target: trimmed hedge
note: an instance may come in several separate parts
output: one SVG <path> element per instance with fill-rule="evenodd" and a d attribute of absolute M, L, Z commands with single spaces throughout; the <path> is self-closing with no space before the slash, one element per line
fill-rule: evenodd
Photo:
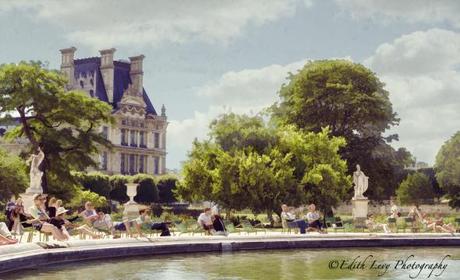
<path fill-rule="evenodd" d="M 145 204 L 158 203 L 172 203 L 177 201 L 175 194 L 176 185 L 178 181 L 177 177 L 171 176 L 173 175 L 154 176 L 146 174 L 138 174 L 133 176 L 121 175 L 114 175 L 110 176 L 99 172 L 84 173 L 80 172 L 76 172 L 74 175 L 82 187 L 85 189 L 105 197 L 109 200 L 117 201 L 120 203 L 125 203 L 130 199 L 126 194 L 126 182 L 133 182 L 138 183 L 137 194 L 134 200 L 139 203 Z"/>

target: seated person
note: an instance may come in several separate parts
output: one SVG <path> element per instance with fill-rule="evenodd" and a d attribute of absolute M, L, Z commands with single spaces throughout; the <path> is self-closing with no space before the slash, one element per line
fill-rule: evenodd
<path fill-rule="evenodd" d="M 6 224 L 4 222 L 0 222 L 0 245 L 3 245 L 14 244 L 18 242 L 16 239 L 14 239 Z"/>
<path fill-rule="evenodd" d="M 305 217 L 307 219 L 308 223 L 308 230 L 311 231 L 317 231 L 320 233 L 327 233 L 323 230 L 323 226 L 321 222 L 320 221 L 320 214 L 316 211 L 316 207 L 315 204 L 311 204 L 307 207 L 309 211 Z"/>
<path fill-rule="evenodd" d="M 80 216 L 83 217 L 84 220 L 87 224 L 92 226 L 95 220 L 96 220 L 99 218 L 94 208 L 94 207 L 90 201 L 87 201 L 85 204 L 85 210 L 80 213 Z"/>
<path fill-rule="evenodd" d="M 112 219 L 110 215 L 105 213 L 101 211 L 100 211 L 96 214 L 98 215 L 97 219 L 93 222 L 93 227 L 96 229 L 104 231 L 108 231 L 112 233 L 113 236 L 115 228 L 114 230 Z"/>
<path fill-rule="evenodd" d="M 282 211 L 281 213 L 281 217 L 282 221 L 286 221 L 287 226 L 292 228 L 297 226 L 300 230 L 301 235 L 306 233 L 306 229 L 309 225 L 302 219 L 296 219 L 295 215 L 290 211 L 289 207 L 285 204 L 282 205 L 281 206 Z"/>
<path fill-rule="evenodd" d="M 212 217 L 213 223 L 213 227 L 214 231 L 213 234 L 216 235 L 223 235 L 227 236 L 228 234 L 224 223 L 222 218 L 218 214 L 214 214 Z"/>
<path fill-rule="evenodd" d="M 4 213 L 7 220 L 6 223 L 7 226 L 9 231 L 12 231 L 13 226 L 14 222 L 12 215 L 15 210 L 16 206 L 16 204 L 14 196 L 13 196 L 7 204 L 6 203 L 5 211 Z"/>
<path fill-rule="evenodd" d="M 440 212 L 437 212 L 435 215 L 435 226 L 436 224 L 435 230 L 438 231 L 454 234 L 455 232 L 455 227 L 451 224 L 445 224 L 443 220 L 443 218 Z"/>
<path fill-rule="evenodd" d="M 212 218 L 211 208 L 205 208 L 204 210 L 199 216 L 197 220 L 198 224 L 205 230 L 209 232 L 210 232 L 214 230 Z"/>
<path fill-rule="evenodd" d="M 32 224 L 33 228 L 38 231 L 45 233 L 51 233 L 56 240 L 61 241 L 68 239 L 57 227 L 53 225 L 48 222 L 50 219 L 45 210 L 45 206 L 46 196 L 41 194 L 38 194 L 33 197 L 34 204 L 29 210 L 29 212 L 32 217 L 32 219 L 26 221 L 26 223 Z"/>
<path fill-rule="evenodd" d="M 146 208 L 148 209 L 143 209 L 139 211 L 139 216 L 135 221 L 136 225 L 136 229 L 139 235 L 143 237 L 143 234 L 141 230 L 141 228 L 143 224 L 147 224 L 152 230 L 160 230 L 162 231 L 160 235 L 161 236 L 170 236 L 171 234 L 167 222 L 152 222 L 150 216 L 150 209 Z"/>
<path fill-rule="evenodd" d="M 371 214 L 369 214 L 366 220 L 366 225 L 369 230 L 375 230 L 384 229 L 382 230 L 386 233 L 390 233 L 391 232 L 387 224 L 380 223 L 376 223 L 373 218 L 373 215 Z"/>
<path fill-rule="evenodd" d="M 46 209 L 49 217 L 52 218 L 56 216 L 57 207 L 55 206 L 57 199 L 55 197 L 51 197 L 48 202 L 46 206 Z"/>
<path fill-rule="evenodd" d="M 101 238 L 100 237 L 100 235 L 89 228 L 88 225 L 83 225 L 78 227 L 73 224 L 68 220 L 65 218 L 65 214 L 69 211 L 62 207 L 58 207 L 55 213 L 55 217 L 51 218 L 49 221 L 50 224 L 52 224 L 58 228 L 63 234 L 66 238 L 67 240 L 70 239 L 70 235 L 68 229 L 67 231 L 68 227 L 70 231 L 75 231 L 79 233 L 86 234 L 90 236 L 95 239 Z"/>

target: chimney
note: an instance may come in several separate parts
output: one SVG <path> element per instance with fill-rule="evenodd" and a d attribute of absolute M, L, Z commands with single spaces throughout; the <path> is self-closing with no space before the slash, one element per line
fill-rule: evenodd
<path fill-rule="evenodd" d="M 114 72 L 113 55 L 116 50 L 115 48 L 111 48 L 111 49 L 100 50 L 101 60 L 101 64 L 100 69 L 102 76 L 102 77 L 107 94 L 109 103 L 113 103 L 113 94 L 114 76 Z"/>
<path fill-rule="evenodd" d="M 61 72 L 67 77 L 68 81 L 68 87 L 71 88 L 73 84 L 75 79 L 74 74 L 74 56 L 76 50 L 78 50 L 74 47 L 70 47 L 70 48 L 61 49 L 60 51 L 62 56 L 61 65 Z"/>
<path fill-rule="evenodd" d="M 130 68 L 130 76 L 132 84 L 134 90 L 137 95 L 142 96 L 143 92 L 143 59 L 146 57 L 143 55 L 138 55 L 140 56 L 129 57 L 131 63 Z"/>

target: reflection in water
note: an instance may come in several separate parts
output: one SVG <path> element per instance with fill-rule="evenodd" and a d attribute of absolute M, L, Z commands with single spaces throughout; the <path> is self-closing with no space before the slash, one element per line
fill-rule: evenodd
<path fill-rule="evenodd" d="M 451 248 L 394 248 L 338 249 L 285 250 L 281 251 L 259 251 L 228 253 L 221 254 L 217 253 L 203 254 L 158 256 L 124 259 L 91 261 L 57 266 L 50 266 L 39 269 L 30 269 L 24 272 L 0 276 L 0 279 L 43 279 L 47 280 L 68 279 L 92 279 L 97 280 L 134 279 L 138 280 L 151 279 L 173 280 L 180 279 L 291 279 L 368 279 L 372 278 L 385 279 L 407 279 L 418 274 L 419 269 L 401 268 L 395 271 L 394 267 L 398 259 L 404 260 L 411 255 L 415 256 L 407 264 L 415 261 L 420 264 L 426 264 L 439 262 L 447 255 L 452 255 L 443 262 L 448 266 L 439 278 L 433 275 L 441 273 L 442 269 L 435 270 L 430 278 L 441 279 L 459 279 L 457 274 L 460 269 L 460 248 Z M 348 265 L 344 265 L 342 269 L 331 269 L 330 265 L 335 259 L 339 262 L 346 261 Z M 427 268 L 420 273 L 418 279 L 426 279 L 431 270 Z M 367 262 L 359 266 L 359 260 L 363 260 L 368 257 Z M 386 271 L 382 268 L 386 263 L 390 268 Z M 375 261 L 374 270 L 370 265 Z M 380 264 L 381 270 L 376 266 Z M 384 276 L 378 277 L 379 273 Z M 355 263 L 351 261 L 357 259 Z"/>

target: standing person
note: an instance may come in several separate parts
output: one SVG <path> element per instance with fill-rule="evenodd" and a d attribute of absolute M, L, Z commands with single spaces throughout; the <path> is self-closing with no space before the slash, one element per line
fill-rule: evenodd
<path fill-rule="evenodd" d="M 308 221 L 308 230 L 317 231 L 320 233 L 327 233 L 323 230 L 323 226 L 321 222 L 320 221 L 320 214 L 316 211 L 316 207 L 315 204 L 310 204 L 308 207 L 309 212 L 307 213 L 306 218 Z"/>
<path fill-rule="evenodd" d="M 27 223 L 32 224 L 35 230 L 46 233 L 52 234 L 55 239 L 61 241 L 66 240 L 66 236 L 56 227 L 48 222 L 50 218 L 47 214 L 45 209 L 45 205 L 46 197 L 40 194 L 36 194 L 33 200 L 35 204 L 29 208 L 29 212 L 33 219 L 27 221 Z"/>
<path fill-rule="evenodd" d="M 309 225 L 302 219 L 296 219 L 296 216 L 291 212 L 289 208 L 286 204 L 282 204 L 281 207 L 282 211 L 281 213 L 281 217 L 282 221 L 286 221 L 288 227 L 297 227 L 300 229 L 300 233 L 302 234 L 306 234 L 306 229 Z"/>
<path fill-rule="evenodd" d="M 390 206 L 391 206 L 390 210 L 391 212 L 390 217 L 395 219 L 400 217 L 401 216 L 400 209 L 397 205 L 394 197 L 391 197 L 390 200 Z"/>
<path fill-rule="evenodd" d="M 211 208 L 205 208 L 204 210 L 199 216 L 197 220 L 198 224 L 205 230 L 211 233 L 214 230 L 213 225 Z"/>

